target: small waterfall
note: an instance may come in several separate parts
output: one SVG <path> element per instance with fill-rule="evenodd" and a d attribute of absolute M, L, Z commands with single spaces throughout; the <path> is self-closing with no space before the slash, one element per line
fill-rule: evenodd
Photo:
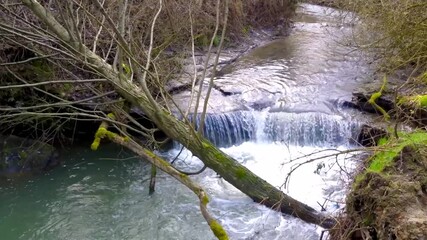
<path fill-rule="evenodd" d="M 327 146 L 348 145 L 350 139 L 355 139 L 361 124 L 359 122 L 336 115 L 331 115 L 317 112 L 299 113 L 276 112 L 269 114 L 266 120 L 264 131 L 270 141 L 280 141 L 290 145 L 303 146 Z"/>
<path fill-rule="evenodd" d="M 235 111 L 237 112 L 232 112 L 217 114 L 207 114 L 205 119 L 204 132 L 206 138 L 210 140 L 214 144 L 219 147 L 226 147 L 234 145 L 238 145 L 246 141 L 255 140 L 256 123 L 253 116 L 252 112 L 246 111 Z M 196 124 L 198 128 L 200 121 L 200 113 L 196 118 Z"/>
<path fill-rule="evenodd" d="M 297 113 L 283 112 L 236 111 L 227 113 L 215 114 L 207 114 L 205 122 L 204 133 L 207 138 L 218 147 L 227 147 L 240 144 L 247 141 L 255 141 L 264 142 L 279 141 L 290 145 L 299 146 L 327 146 L 348 145 L 350 139 L 354 139 L 357 135 L 360 124 L 359 122 L 339 116 L 316 112 Z M 199 114 L 196 119 L 198 127 L 199 126 L 200 116 Z"/>

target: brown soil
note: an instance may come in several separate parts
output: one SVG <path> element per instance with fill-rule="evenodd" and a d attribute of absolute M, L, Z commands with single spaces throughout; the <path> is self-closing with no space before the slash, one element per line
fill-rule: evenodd
<path fill-rule="evenodd" d="M 366 172 L 368 173 L 361 173 L 355 182 L 347 201 L 347 207 L 345 215 L 340 218 L 340 222 L 336 228 L 331 231 L 331 239 L 343 240 L 346 239 L 369 239 L 390 240 L 398 239 L 407 240 L 411 239 L 415 240 L 423 240 L 427 239 L 427 146 L 406 146 L 394 160 L 394 164 L 380 173 Z"/>

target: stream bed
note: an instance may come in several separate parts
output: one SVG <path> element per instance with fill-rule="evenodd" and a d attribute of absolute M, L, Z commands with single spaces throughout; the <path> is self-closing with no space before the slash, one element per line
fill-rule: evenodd
<path fill-rule="evenodd" d="M 356 164 L 355 160 L 347 155 L 332 156 L 305 164 L 293 172 L 289 182 L 285 184 L 288 173 L 297 164 L 322 155 L 326 156 L 353 147 L 352 141 L 362 123 L 369 120 L 358 113 L 341 107 L 342 101 L 351 99 L 351 91 L 362 83 L 371 70 L 361 54 L 350 47 L 343 45 L 341 40 L 352 33 L 352 24 L 343 20 L 337 13 L 328 8 L 311 5 L 300 5 L 295 21 L 295 26 L 289 37 L 277 40 L 255 49 L 234 64 L 227 67 L 215 82 L 218 88 L 235 93 L 226 100 L 249 104 L 247 108 L 243 110 L 208 115 L 205 132 L 208 138 L 223 150 L 261 177 L 290 195 L 316 209 L 333 213 L 343 208 L 348 178 Z M 62 152 L 66 165 L 42 175 L 9 184 L 0 185 L 0 239 L 160 239 L 205 240 L 215 239 L 199 210 L 196 196 L 175 180 L 162 173 L 158 177 L 156 191 L 152 196 L 148 196 L 149 165 L 116 146 L 107 143 L 96 152 L 92 152 L 89 147 L 77 147 Z M 232 239 L 319 239 L 322 229 L 289 216 L 285 216 L 255 203 L 209 169 L 193 178 L 205 188 L 212 199 L 209 208 L 215 217 L 221 222 Z M 165 158 L 173 159 L 179 154 L 177 164 L 181 169 L 196 170 L 202 167 L 201 162 L 185 150 L 180 154 L 180 145 L 162 154 Z M 261 110 L 249 106 L 254 100 L 269 102 L 268 107 Z"/>

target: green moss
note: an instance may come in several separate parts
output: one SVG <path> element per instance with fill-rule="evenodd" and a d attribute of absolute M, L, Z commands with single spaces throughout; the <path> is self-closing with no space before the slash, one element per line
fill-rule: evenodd
<path fill-rule="evenodd" d="M 151 158 L 156 158 L 156 155 L 152 152 L 147 149 L 144 149 L 145 154 L 146 154 Z"/>
<path fill-rule="evenodd" d="M 427 142 L 427 132 L 419 131 L 415 131 L 417 132 L 408 133 L 400 132 L 399 135 L 400 138 L 399 139 L 402 143 L 406 145 L 413 144 L 426 144 Z"/>
<path fill-rule="evenodd" d="M 416 108 L 417 107 L 427 107 L 427 95 L 415 95 L 417 96 L 413 96 L 407 97 L 407 101 L 414 104 Z"/>
<path fill-rule="evenodd" d="M 386 144 L 388 140 L 386 137 L 383 137 L 379 139 L 377 143 L 378 146 L 381 146 Z"/>
<path fill-rule="evenodd" d="M 210 144 L 206 141 L 202 141 L 202 144 L 203 148 L 211 148 L 211 144 Z"/>
<path fill-rule="evenodd" d="M 113 132 L 107 130 L 106 126 L 105 128 L 101 123 L 101 125 L 97 130 L 95 134 L 95 138 L 92 144 L 91 145 L 91 149 L 93 150 L 97 150 L 102 139 L 106 137 L 109 139 L 120 137 L 119 135 Z M 126 139 L 125 137 L 124 141 L 128 141 L 130 139 Z M 111 116 L 114 117 L 114 115 Z"/>
<path fill-rule="evenodd" d="M 181 173 L 179 174 L 181 179 L 185 180 L 188 179 L 188 175 L 184 174 L 185 173 Z"/>
<path fill-rule="evenodd" d="M 427 107 L 427 95 L 417 95 L 413 96 L 401 96 L 399 99 L 398 104 L 401 105 L 411 105 L 416 108 L 423 107 Z"/>
<path fill-rule="evenodd" d="M 114 138 L 119 137 L 118 134 L 115 133 L 107 130 L 105 127 L 99 127 L 95 135 L 96 138 L 102 138 L 100 139 L 107 137 L 109 139 L 110 139 Z"/>
<path fill-rule="evenodd" d="M 394 160 L 399 154 L 405 146 L 411 145 L 422 144 L 427 144 L 427 132 L 414 132 L 412 133 L 399 133 L 399 139 L 392 139 L 388 140 L 383 138 L 379 140 L 379 144 L 382 148 L 377 152 L 370 158 L 370 164 L 368 170 L 369 171 L 378 173 L 383 171 L 386 167 L 392 164 Z"/>
<path fill-rule="evenodd" d="M 204 195 L 202 199 L 202 204 L 206 206 L 209 202 L 210 201 L 208 197 L 205 195 Z"/>
<path fill-rule="evenodd" d="M 97 137 L 95 137 L 95 138 L 91 145 L 91 149 L 94 151 L 96 151 L 98 148 L 100 144 L 101 140 L 101 138 Z"/>
<path fill-rule="evenodd" d="M 422 107 L 427 107 L 427 95 L 420 95 L 419 97 L 418 95 L 419 105 Z"/>
<path fill-rule="evenodd" d="M 385 167 L 386 167 L 392 163 L 394 158 L 398 155 L 401 149 L 397 147 L 389 150 L 381 151 L 379 153 L 375 154 L 371 160 L 372 161 L 367 171 L 376 172 L 378 173 L 383 171 Z"/>
<path fill-rule="evenodd" d="M 26 151 L 23 151 L 19 152 L 19 155 L 20 159 L 26 159 L 28 157 L 28 153 Z"/>
<path fill-rule="evenodd" d="M 242 179 L 246 177 L 247 173 L 247 171 L 242 167 L 238 167 L 235 173 L 237 178 L 240 179 Z"/>
<path fill-rule="evenodd" d="M 395 160 L 399 155 L 405 146 L 422 144 L 423 145 L 427 144 L 427 132 L 419 132 L 407 133 L 401 132 L 398 133 L 399 139 L 392 138 L 392 139 L 381 138 L 378 143 L 381 148 L 373 155 L 369 159 L 369 165 L 367 169 L 356 177 L 354 183 L 354 187 L 358 186 L 361 181 L 365 179 L 366 173 L 372 172 L 382 174 L 384 174 L 384 169 L 393 164 Z"/>
<path fill-rule="evenodd" d="M 144 151 L 144 152 L 149 158 L 156 159 L 159 164 L 167 168 L 172 166 L 171 165 L 169 162 L 165 161 L 164 160 L 160 158 L 151 151 L 147 149 L 142 150 Z M 188 177 L 188 176 L 184 174 L 180 174 L 181 179 L 182 178 L 184 178 Z"/>
<path fill-rule="evenodd" d="M 107 129 L 103 127 L 99 127 L 95 135 L 95 138 L 104 138 L 106 135 L 108 131 Z"/>
<path fill-rule="evenodd" d="M 210 222 L 209 225 L 215 236 L 220 240 L 228 240 L 229 238 L 227 234 L 223 228 L 217 221 L 214 220 Z"/>
<path fill-rule="evenodd" d="M 113 113 L 109 113 L 108 115 L 107 113 L 107 117 L 113 120 L 115 120 L 116 119 L 114 114 Z"/>
<path fill-rule="evenodd" d="M 115 133 L 110 131 L 106 131 L 106 133 L 105 133 L 108 139 L 112 139 L 118 137 L 119 137 L 118 134 Z"/>
<path fill-rule="evenodd" d="M 171 164 L 168 162 L 161 159 L 159 160 L 161 161 L 159 161 L 162 166 L 167 167 L 165 168 L 171 167 Z M 156 155 L 155 157 L 157 157 Z"/>

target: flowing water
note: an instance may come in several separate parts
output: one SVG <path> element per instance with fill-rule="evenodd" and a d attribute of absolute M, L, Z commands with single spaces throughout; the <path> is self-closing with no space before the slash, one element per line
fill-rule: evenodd
<path fill-rule="evenodd" d="M 329 157 L 303 165 L 292 173 L 288 183 L 284 185 L 288 172 L 298 164 L 312 158 L 329 155 L 352 147 L 350 139 L 354 137 L 363 119 L 348 110 L 340 108 L 339 102 L 350 97 L 352 89 L 358 85 L 370 70 L 361 56 L 348 47 L 342 45 L 340 39 L 351 32 L 351 24 L 344 22 L 329 9 L 310 5 L 301 5 L 295 28 L 290 36 L 254 50 L 249 55 L 230 67 L 216 82 L 229 91 L 241 93 L 229 97 L 236 101 L 245 101 L 258 98 L 273 102 L 272 106 L 261 111 L 252 109 L 241 111 L 208 115 L 205 132 L 209 139 L 258 175 L 297 199 L 319 210 L 324 206 L 329 213 L 342 209 L 345 195 L 345 182 L 354 165 L 354 160 L 345 156 Z M 103 145 L 99 151 L 91 152 L 89 148 L 74 148 L 63 153 L 67 164 L 46 174 L 8 184 L 0 185 L 0 239 L 193 239 L 197 240 L 215 239 L 200 213 L 195 195 L 173 179 L 160 172 L 155 194 L 148 196 L 148 182 L 149 166 L 115 145 Z M 209 208 L 213 214 L 223 225 L 232 239 L 318 239 L 321 229 L 292 217 L 286 216 L 255 203 L 213 172 L 209 170 L 193 178 L 207 190 L 212 199 Z M 180 169 L 195 170 L 202 168 L 201 162 L 185 150 L 180 153 L 180 146 L 161 154 L 166 158 L 172 159 L 179 154 L 176 164 Z"/>

